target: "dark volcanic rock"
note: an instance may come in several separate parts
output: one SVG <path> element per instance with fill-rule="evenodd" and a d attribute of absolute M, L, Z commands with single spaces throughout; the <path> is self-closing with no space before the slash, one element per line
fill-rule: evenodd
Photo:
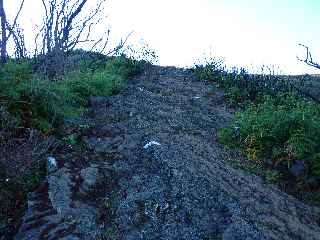
<path fill-rule="evenodd" d="M 19 230 L 19 232 L 15 237 L 16 240 L 27 240 L 46 239 L 50 240 L 57 239 L 71 240 L 84 239 L 93 239 L 99 235 L 101 230 L 96 221 L 97 212 L 97 208 L 89 205 L 79 199 L 75 199 L 73 195 L 78 191 L 76 184 L 73 180 L 73 177 L 78 174 L 67 166 L 66 166 L 49 175 L 45 183 L 29 196 L 28 209 L 23 219 L 23 223 Z M 90 168 L 86 170 L 82 170 L 84 176 L 88 178 L 84 182 L 86 187 L 91 184 L 93 184 L 93 175 L 97 172 Z"/>
<path fill-rule="evenodd" d="M 49 176 L 47 184 L 50 198 L 44 196 L 42 202 L 46 203 L 40 213 L 31 202 L 23 224 L 16 239 L 28 239 L 26 233 L 30 233 L 36 239 L 42 234 L 52 234 L 58 230 L 64 229 L 66 236 L 82 239 L 94 239 L 99 235 L 101 239 L 192 240 L 215 239 L 233 240 L 237 239 L 258 240 L 281 239 L 285 240 L 300 239 L 320 240 L 319 216 L 320 210 L 305 204 L 271 186 L 265 184 L 259 177 L 231 168 L 224 159 L 229 156 L 214 140 L 217 129 L 227 124 L 233 116 L 221 99 L 225 96 L 217 90 L 213 91 L 203 82 L 195 81 L 190 72 L 170 67 L 152 67 L 148 73 L 133 79 L 122 93 L 116 96 L 91 100 L 92 111 L 91 120 L 97 126 L 94 132 L 84 138 L 92 151 L 103 155 L 104 160 L 97 163 L 93 154 L 91 160 L 97 164 L 98 172 L 94 169 L 76 170 L 67 166 Z M 101 206 L 74 198 L 74 194 L 83 189 L 89 190 L 104 170 L 103 181 L 97 189 L 104 196 Z M 39 226 L 33 221 L 28 221 L 30 217 L 39 221 Z M 82 175 L 83 182 L 73 181 Z M 55 196 L 49 193 L 55 188 Z M 152 141 L 157 143 L 144 147 Z M 37 213 L 45 216 L 37 218 Z M 35 197 L 39 201 L 43 198 Z M 55 239 L 50 237 L 42 239 Z"/>

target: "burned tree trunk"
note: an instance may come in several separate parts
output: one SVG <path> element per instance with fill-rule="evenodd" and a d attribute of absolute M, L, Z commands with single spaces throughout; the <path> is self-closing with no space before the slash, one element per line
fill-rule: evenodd
<path fill-rule="evenodd" d="M 97 24 L 99 20 L 96 19 L 103 8 L 101 7 L 105 2 L 105 0 L 100 0 L 95 8 L 85 16 L 81 14 L 84 10 L 87 2 L 87 0 L 41 0 L 45 11 L 44 22 L 43 26 L 38 37 L 41 36 L 41 50 L 40 55 L 43 59 L 43 66 L 42 70 L 46 77 L 53 79 L 60 76 L 65 72 L 67 56 L 69 52 L 73 50 L 79 43 L 94 42 L 94 40 L 89 39 L 93 25 Z"/>
<path fill-rule="evenodd" d="M 6 21 L 6 16 L 4 8 L 4 4 L 3 0 L 0 0 L 0 9 L 1 27 L 1 54 L 0 52 L 1 58 L 1 62 L 3 65 L 6 61 L 7 57 L 7 40 L 6 29 L 7 31 L 6 25 L 7 19 Z"/>
<path fill-rule="evenodd" d="M 23 40 L 24 42 L 24 39 L 18 39 L 21 38 L 21 35 L 15 33 L 15 32 L 17 25 L 17 21 L 22 9 L 24 4 L 24 0 L 21 1 L 20 7 L 12 24 L 11 26 L 7 20 L 6 13 L 4 7 L 4 1 L 0 0 L 0 8 L 1 34 L 1 38 L 0 49 L 1 47 L 0 54 L 1 62 L 2 64 L 6 63 L 7 59 L 7 47 L 8 41 L 12 35 L 13 37 L 14 35 L 15 43 L 15 44 L 19 43 Z M 16 45 L 16 49 L 21 47 Z"/>

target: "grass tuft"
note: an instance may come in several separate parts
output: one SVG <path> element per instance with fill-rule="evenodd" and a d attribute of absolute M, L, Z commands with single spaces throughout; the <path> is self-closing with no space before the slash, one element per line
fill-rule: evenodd
<path fill-rule="evenodd" d="M 194 68 L 194 72 L 199 80 L 209 82 L 225 90 L 230 101 L 238 110 L 233 121 L 229 126 L 218 131 L 218 138 L 220 142 L 232 148 L 238 148 L 255 164 L 262 167 L 263 171 L 262 175 L 269 182 L 280 183 L 282 176 L 289 176 L 298 189 L 301 184 L 305 186 L 304 190 L 312 188 L 307 184 L 312 181 L 315 191 L 320 190 L 320 105 L 314 101 L 314 97 L 308 98 L 303 93 L 306 89 L 299 91 L 297 85 L 292 85 L 297 83 L 296 75 L 291 82 L 290 77 L 271 74 L 250 74 L 244 69 L 236 70 L 238 69 L 227 70 L 222 61 L 213 58 L 207 64 L 199 65 Z M 297 169 L 299 164 L 301 171 L 297 172 L 299 176 L 290 175 L 295 164 Z"/>

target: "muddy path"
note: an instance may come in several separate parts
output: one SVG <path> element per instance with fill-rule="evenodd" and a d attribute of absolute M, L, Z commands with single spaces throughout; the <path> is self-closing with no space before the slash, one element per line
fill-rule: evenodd
<path fill-rule="evenodd" d="M 227 240 L 240 239 L 320 239 L 320 210 L 309 206 L 280 191 L 276 187 L 266 184 L 258 177 L 231 167 L 225 159 L 236 156 L 223 149 L 216 141 L 216 131 L 229 123 L 233 116 L 233 111 L 227 107 L 224 94 L 203 82 L 196 81 L 190 71 L 171 67 L 160 67 L 154 66 L 130 81 L 127 88 L 118 95 L 106 98 L 95 97 L 90 99 L 90 113 L 85 121 L 91 127 L 82 137 L 89 150 L 85 155 L 56 156 L 60 166 L 50 173 L 45 183 L 29 196 L 28 209 L 16 239 L 89 239 L 182 239 L 199 240 L 223 239 Z"/>

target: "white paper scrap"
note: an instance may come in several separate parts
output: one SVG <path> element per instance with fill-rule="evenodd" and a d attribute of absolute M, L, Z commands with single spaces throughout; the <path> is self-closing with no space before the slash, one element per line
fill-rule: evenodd
<path fill-rule="evenodd" d="M 153 141 L 152 141 L 148 143 L 142 148 L 146 149 L 153 145 L 157 145 L 160 146 L 161 144 L 157 142 Z"/>
<path fill-rule="evenodd" d="M 53 157 L 48 157 L 47 160 L 48 162 L 48 166 L 49 172 L 52 171 L 56 170 L 58 167 L 56 159 Z"/>

